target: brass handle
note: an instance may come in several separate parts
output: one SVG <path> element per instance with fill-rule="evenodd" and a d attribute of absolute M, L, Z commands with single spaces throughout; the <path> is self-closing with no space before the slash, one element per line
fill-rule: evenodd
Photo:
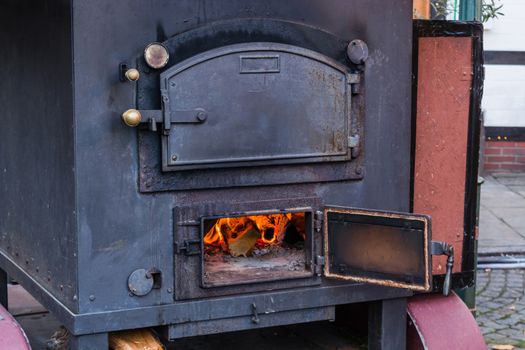
<path fill-rule="evenodd" d="M 124 74 L 127 80 L 134 82 L 139 80 L 140 76 L 140 72 L 136 69 L 133 68 L 131 69 L 126 70 L 125 74 Z"/>
<path fill-rule="evenodd" d="M 123 121 L 127 126 L 134 127 L 138 126 L 141 123 L 142 117 L 141 113 L 137 110 L 133 109 L 129 109 L 122 114 L 122 119 Z"/>

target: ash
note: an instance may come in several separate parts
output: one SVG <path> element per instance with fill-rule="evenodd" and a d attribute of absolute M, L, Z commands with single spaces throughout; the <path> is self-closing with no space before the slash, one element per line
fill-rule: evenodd
<path fill-rule="evenodd" d="M 210 251 L 206 251 L 204 258 L 206 263 L 224 263 L 236 265 L 241 265 L 246 268 L 261 268 L 266 270 L 273 269 L 281 269 L 285 267 L 290 271 L 295 271 L 304 270 L 306 261 L 305 259 L 304 244 L 296 244 L 292 246 L 284 245 L 269 244 L 261 247 L 256 247 L 248 257 L 234 257 L 226 252 Z"/>
<path fill-rule="evenodd" d="M 291 246 L 285 245 L 268 245 L 256 247 L 248 257 L 233 257 L 229 253 L 220 251 L 207 251 L 204 255 L 204 265 L 205 269 L 204 276 L 208 283 L 220 285 L 227 283 L 259 281 L 274 279 L 301 277 L 307 276 L 311 273 L 306 266 L 306 260 L 304 244 L 296 244 Z"/>

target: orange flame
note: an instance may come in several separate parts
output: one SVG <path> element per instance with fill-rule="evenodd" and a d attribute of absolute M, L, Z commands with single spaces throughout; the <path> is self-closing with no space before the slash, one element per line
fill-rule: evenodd
<path fill-rule="evenodd" d="M 275 214 L 251 216 L 239 217 L 231 217 L 218 219 L 214 226 L 208 231 L 204 237 L 204 243 L 207 245 L 220 245 L 222 246 L 238 239 L 246 233 L 256 227 L 261 235 L 260 240 L 266 244 L 277 244 L 281 242 L 288 225 L 296 219 L 301 219 L 304 223 L 304 213 L 288 213 L 284 214 Z"/>

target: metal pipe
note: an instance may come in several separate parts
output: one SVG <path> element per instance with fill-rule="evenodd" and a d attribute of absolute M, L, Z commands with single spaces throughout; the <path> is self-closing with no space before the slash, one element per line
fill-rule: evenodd
<path fill-rule="evenodd" d="M 489 256 L 487 257 L 480 257 L 478 261 L 478 266 L 477 264 L 478 269 L 488 269 L 486 268 L 495 269 L 514 269 L 525 268 L 525 256 Z"/>
<path fill-rule="evenodd" d="M 459 20 L 466 21 L 472 21 L 479 20 L 476 15 L 478 11 L 477 10 L 481 5 L 481 0 L 460 0 L 459 5 Z M 454 11 L 455 20 L 456 19 L 457 9 L 457 0 L 455 0 Z"/>

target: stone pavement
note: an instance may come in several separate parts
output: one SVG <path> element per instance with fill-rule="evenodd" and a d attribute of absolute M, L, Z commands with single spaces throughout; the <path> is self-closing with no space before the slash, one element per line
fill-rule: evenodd
<path fill-rule="evenodd" d="M 492 255 L 496 256 L 507 255 L 525 256 L 525 174 L 497 174 L 492 176 L 486 176 L 481 189 L 480 218 L 478 249 L 480 256 Z M 482 269 L 477 271 L 476 299 L 477 313 L 476 317 L 490 350 L 494 344 L 506 344 L 515 346 L 515 349 L 525 349 L 525 269 L 512 268 L 510 269 Z"/>
<path fill-rule="evenodd" d="M 515 346 L 515 349 L 525 349 L 525 269 L 499 269 L 495 270 L 479 270 L 477 277 L 477 293 L 476 291 L 477 314 L 476 318 L 490 350 L 494 344 L 507 344 Z"/>
<path fill-rule="evenodd" d="M 516 254 L 525 253 L 525 174 L 500 174 L 502 175 L 487 176 L 481 190 L 480 217 L 480 229 L 478 251 L 481 255 L 488 254 L 511 253 Z"/>

